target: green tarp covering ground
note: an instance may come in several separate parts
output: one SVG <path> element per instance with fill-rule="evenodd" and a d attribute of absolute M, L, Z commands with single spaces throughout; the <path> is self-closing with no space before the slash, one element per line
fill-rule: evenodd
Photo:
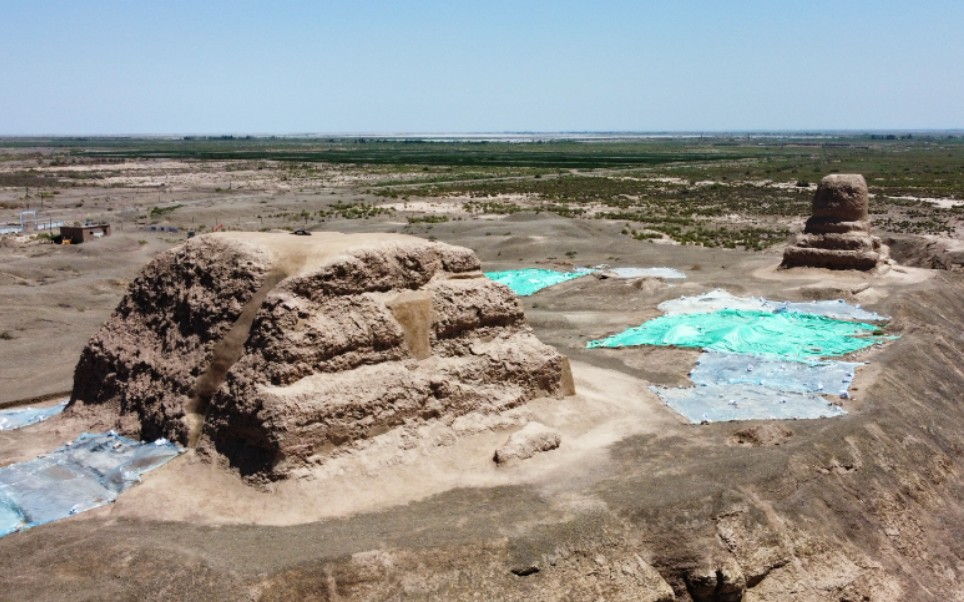
<path fill-rule="evenodd" d="M 491 272 L 486 272 L 485 276 L 508 287 L 519 296 L 529 296 L 545 288 L 592 273 L 592 270 L 583 269 L 570 272 L 562 272 L 550 269 L 534 268 Z"/>
<path fill-rule="evenodd" d="M 802 360 L 841 356 L 868 347 L 884 338 L 871 335 L 879 327 L 871 324 L 839 320 L 817 315 L 793 312 L 775 313 L 768 311 L 726 309 L 708 313 L 665 315 L 601 340 L 589 341 L 587 348 L 649 345 L 690 347 L 758 356 Z"/>

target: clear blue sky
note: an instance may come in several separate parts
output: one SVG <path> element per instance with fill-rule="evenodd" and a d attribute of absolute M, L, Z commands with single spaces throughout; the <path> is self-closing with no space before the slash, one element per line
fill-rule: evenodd
<path fill-rule="evenodd" d="M 503 0 L 266 0 L 259 2 L 239 0 L 0 0 L 0 135 L 54 134 L 553 131 L 570 130 L 633 130 L 900 129 L 964 127 L 964 0 L 661 0 Z"/>

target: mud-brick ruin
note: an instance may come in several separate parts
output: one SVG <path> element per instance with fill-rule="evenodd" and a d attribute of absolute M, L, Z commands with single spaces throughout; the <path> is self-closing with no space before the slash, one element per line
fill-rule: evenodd
<path fill-rule="evenodd" d="M 470 250 L 402 235 L 355 235 L 316 233 L 310 237 L 257 233 L 220 233 L 194 239 L 159 256 L 142 271 L 103 328 L 88 343 L 76 368 L 69 412 L 97 414 L 124 433 L 149 439 L 162 436 L 221 455 L 243 474 L 259 478 L 283 478 L 295 468 L 323 462 L 327 456 L 394 428 L 434 420 L 450 421 L 469 412 L 499 413 L 539 397 L 574 393 L 567 359 L 535 338 L 525 321 L 521 305 L 510 290 L 483 277 L 477 257 Z"/>
<path fill-rule="evenodd" d="M 871 224 L 869 216 L 869 197 L 866 182 L 861 174 L 835 174 L 826 176 L 820 181 L 812 203 L 812 214 L 806 223 L 804 231 L 784 253 L 782 267 L 813 267 L 846 270 L 879 270 L 889 265 L 889 250 L 878 238 L 871 235 Z"/>

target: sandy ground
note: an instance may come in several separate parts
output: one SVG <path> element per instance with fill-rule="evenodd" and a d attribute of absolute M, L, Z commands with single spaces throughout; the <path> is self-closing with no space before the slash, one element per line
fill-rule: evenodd
<path fill-rule="evenodd" d="M 267 491 L 256 490 L 210 462 L 188 455 L 172 462 L 114 506 L 112 516 L 159 520 L 189 521 L 201 524 L 249 523 L 254 524 L 288 525 L 381 510 L 427 498 L 455 488 L 488 487 L 525 483 L 544 489 L 564 479 L 573 471 L 586 472 L 586 466 L 598 465 L 609 445 L 628 436 L 645 433 L 654 434 L 683 423 L 646 389 L 645 382 L 617 372 L 579 364 L 573 368 L 580 394 L 563 400 L 542 399 L 521 410 L 502 417 L 465 416 L 449 427 L 437 423 L 413 433 L 392 432 L 379 436 L 362 453 L 336 458 L 319 469 L 304 470 L 299 478 L 275 484 Z M 529 461 L 500 466 L 491 461 L 493 453 L 519 425 L 533 419 L 558 429 L 566 443 L 554 454 L 543 454 Z M 420 442 L 407 450 L 402 435 Z"/>
<path fill-rule="evenodd" d="M 712 558 L 735 558 L 750 585 L 746 599 L 958 599 L 964 567 L 964 448 L 959 444 L 964 415 L 959 408 L 964 282 L 959 274 L 900 267 L 881 276 L 810 270 L 779 271 L 780 249 L 755 253 L 640 242 L 619 234 L 621 224 L 518 214 L 507 217 L 417 225 L 407 231 L 475 249 L 487 270 L 534 266 L 672 267 L 687 273 L 686 281 L 579 278 L 522 300 L 536 336 L 571 357 L 578 395 L 560 400 L 546 399 L 499 419 L 470 416 L 453 424 L 383 434 L 361 453 L 342 456 L 268 490 L 256 489 L 217 464 L 190 452 L 153 473 L 113 505 L 0 540 L 5 599 L 470 599 L 483 592 L 491 599 L 615 599 L 628 591 L 626 558 L 654 567 L 682 600 L 691 598 L 687 577 Z M 744 445 L 744 433 L 761 422 L 690 426 L 656 399 L 648 385 L 685 385 L 697 352 L 671 349 L 585 350 L 585 342 L 655 317 L 658 302 L 719 287 L 740 294 L 795 300 L 844 297 L 891 316 L 899 341 L 864 352 L 847 418 L 789 422 L 776 444 Z M 184 238 L 184 234 L 152 234 L 129 225 L 110 238 L 77 247 L 9 243 L 0 247 L 0 333 L 0 403 L 53 395 L 70 389 L 75 359 L 145 261 Z M 201 190 L 220 177 L 214 172 L 183 193 L 165 193 L 186 204 L 171 216 L 185 227 L 235 212 L 240 222 L 271 211 L 315 210 L 336 199 L 364 198 L 353 189 L 338 192 L 326 181 L 317 196 L 267 189 L 217 196 Z M 64 418 L 0 436 L 0 465 L 30 458 L 72 439 L 88 425 Z M 493 450 L 530 418 L 554 427 L 564 435 L 560 449 L 500 468 L 491 461 Z M 405 229 L 405 219 L 384 215 L 367 220 L 329 219 L 309 226 L 334 231 L 389 233 Z M 109 192 L 124 205 L 150 207 L 159 194 L 120 189 Z M 89 190 L 60 194 L 63 210 Z M 512 570 L 532 565 L 539 570 L 523 578 Z M 190 166 L 152 165 L 152 169 L 190 171 Z M 137 177 L 142 167 L 117 177 Z"/>

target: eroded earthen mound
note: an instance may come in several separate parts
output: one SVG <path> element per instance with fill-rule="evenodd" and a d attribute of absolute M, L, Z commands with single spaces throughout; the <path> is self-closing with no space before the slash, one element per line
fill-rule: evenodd
<path fill-rule="evenodd" d="M 164 437 L 218 451 L 244 474 L 280 478 L 296 467 L 322 461 L 328 454 L 402 425 L 436 419 L 449 420 L 472 411 L 501 412 L 538 396 L 573 393 L 567 359 L 535 338 L 525 322 L 521 306 L 512 292 L 482 276 L 477 258 L 470 250 L 400 235 L 348 235 L 320 232 L 309 238 L 281 234 L 225 233 L 196 238 L 158 257 L 143 270 L 104 327 L 89 341 L 76 368 L 70 412 L 109 412 L 120 430 L 146 438 Z"/>
<path fill-rule="evenodd" d="M 889 258 L 888 250 L 878 237 L 872 236 L 869 215 L 869 195 L 864 177 L 858 174 L 833 174 L 825 177 L 820 181 L 812 203 L 812 214 L 806 223 L 804 231 L 784 253 L 783 267 L 811 267 L 854 270 L 872 270 L 887 265 Z"/>

